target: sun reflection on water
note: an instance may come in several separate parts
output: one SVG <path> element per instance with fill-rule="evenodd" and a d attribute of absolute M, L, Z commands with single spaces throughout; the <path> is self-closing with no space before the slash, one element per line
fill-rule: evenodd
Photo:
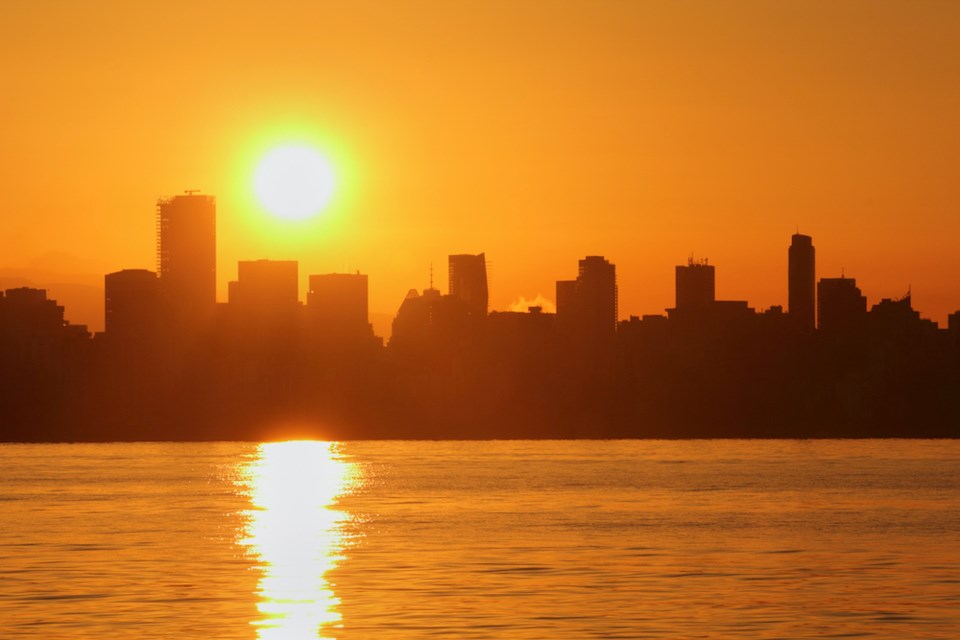
<path fill-rule="evenodd" d="M 328 638 L 330 630 L 340 623 L 339 601 L 325 577 L 327 572 L 339 562 L 344 544 L 343 525 L 348 515 L 334 508 L 335 499 L 353 489 L 357 482 L 355 467 L 341 458 L 334 443 L 310 441 L 259 444 L 257 455 L 245 468 L 243 486 L 252 503 L 240 543 L 259 561 L 262 574 L 258 584 L 258 610 L 262 617 L 254 622 L 260 640 L 291 640 Z"/>

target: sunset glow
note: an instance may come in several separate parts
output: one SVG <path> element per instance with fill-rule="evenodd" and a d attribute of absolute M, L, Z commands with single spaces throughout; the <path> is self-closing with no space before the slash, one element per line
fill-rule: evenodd
<path fill-rule="evenodd" d="M 297 640 L 327 636 L 322 629 L 339 621 L 338 603 L 324 575 L 339 562 L 342 543 L 340 526 L 347 516 L 333 507 L 334 500 L 351 487 L 353 469 L 335 454 L 332 443 L 309 441 L 260 444 L 257 458 L 246 467 L 243 488 L 249 495 L 253 507 L 241 542 L 262 564 L 257 607 L 262 617 L 254 622 L 260 640 Z"/>
<path fill-rule="evenodd" d="M 865 637 L 959 640 L 960 498 L 960 0 L 416 0 L 82 1 L 0 0 L 0 184 L 0 640 L 136 638 L 239 640 L 393 640 L 494 637 L 500 639 Z"/>
<path fill-rule="evenodd" d="M 259 201 L 267 211 L 280 218 L 288 220 L 301 220 L 317 214 L 323 210 L 331 199 L 334 189 L 334 171 L 329 162 L 313 148 L 301 145 L 287 145 L 273 149 L 259 163 L 254 178 L 254 189 Z"/>
<path fill-rule="evenodd" d="M 693 252 L 719 266 L 718 296 L 749 300 L 757 309 L 786 303 L 783 238 L 798 229 L 818 239 L 818 277 L 856 276 L 870 304 L 912 289 L 915 306 L 940 324 L 959 306 L 960 284 L 949 270 L 960 225 L 956 209 L 958 10 L 957 3 L 651 3 L 430 2 L 401 4 L 275 2 L 270 9 L 172 3 L 158 21 L 137 3 L 106 2 L 101 10 L 123 29 L 92 22 L 85 5 L 68 3 L 52 13 L 44 3 L 20 3 L 0 20 L 6 88 L 0 118 L 8 225 L 0 240 L 6 266 L 53 273 L 46 282 L 72 282 L 128 266 L 151 267 L 155 198 L 195 188 L 218 197 L 218 273 L 229 273 L 240 258 L 286 256 L 299 258 L 304 273 L 325 273 L 349 266 L 371 274 L 370 310 L 393 315 L 409 288 L 428 285 L 428 264 L 449 253 L 485 251 L 497 264 L 490 309 L 505 310 L 521 296 L 553 298 L 553 284 L 572 259 L 603 254 L 618 264 L 620 318 L 660 312 L 673 304 L 672 269 Z M 271 150 L 287 144 L 307 145 L 327 157 L 336 174 L 335 194 L 318 216 L 316 205 L 286 204 L 264 224 L 264 206 L 251 188 L 254 169 Z M 102 311 L 66 301 L 68 319 L 102 329 Z M 228 277 L 217 280 L 219 299 L 226 300 Z M 318 38 L 317 24 L 337 26 Z M 111 63 L 124 50 L 124 65 Z"/>

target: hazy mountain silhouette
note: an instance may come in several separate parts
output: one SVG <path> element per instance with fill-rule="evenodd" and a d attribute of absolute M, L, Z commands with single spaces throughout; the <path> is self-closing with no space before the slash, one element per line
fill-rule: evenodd
<path fill-rule="evenodd" d="M 109 270 L 110 265 L 91 259 L 60 251 L 51 251 L 40 255 L 28 261 L 24 269 L 35 271 L 58 274 L 68 274 L 68 281 L 97 285 L 102 285 L 102 274 Z"/>

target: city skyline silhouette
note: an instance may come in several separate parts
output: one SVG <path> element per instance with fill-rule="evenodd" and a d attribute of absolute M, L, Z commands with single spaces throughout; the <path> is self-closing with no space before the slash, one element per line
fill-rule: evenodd
<path fill-rule="evenodd" d="M 0 294 L 0 343 L 10 424 L 3 439 L 258 439 L 286 431 L 357 438 L 620 437 L 743 437 L 956 436 L 960 427 L 960 310 L 942 328 L 913 309 L 910 293 L 868 306 L 854 276 L 816 278 L 816 247 L 811 236 L 794 233 L 786 252 L 788 305 L 756 310 L 748 301 L 717 299 L 718 265 L 693 257 L 675 268 L 675 304 L 660 314 L 620 316 L 617 265 L 597 254 L 579 259 L 576 279 L 557 279 L 555 313 L 533 305 L 522 311 L 489 311 L 486 254 L 450 254 L 448 292 L 433 287 L 410 289 L 394 316 L 389 341 L 375 334 L 368 309 L 369 273 L 310 274 L 305 304 L 298 293 L 299 267 L 297 260 L 240 260 L 225 303 L 216 301 L 216 199 L 212 196 L 190 192 L 157 201 L 157 271 L 126 269 L 104 275 L 106 332 L 93 333 L 64 319 L 64 310 L 41 289 L 11 288 Z M 923 415 L 922 427 L 910 420 Z"/>
<path fill-rule="evenodd" d="M 952 433 L 957 422 L 956 359 L 960 282 L 952 268 L 960 226 L 956 211 L 958 8 L 940 3 L 864 7 L 742 2 L 680 6 L 669 3 L 483 3 L 467 9 L 432 0 L 408 8 L 281 0 L 273 12 L 171 4 L 158 13 L 106 0 L 102 8 L 123 30 L 97 22 L 70 3 L 53 12 L 25 3 L 0 20 L 9 86 L 0 123 L 5 200 L 0 267 L 4 392 L 19 435 L 38 438 L 164 437 L 259 437 L 265 424 L 304 424 L 359 437 L 806 435 L 914 434 L 910 410 L 925 412 L 924 434 Z"/>
<path fill-rule="evenodd" d="M 102 298 L 105 294 L 105 288 L 90 284 L 82 285 L 78 283 L 72 287 L 68 284 L 54 282 L 51 288 L 68 292 L 67 297 L 74 300 L 79 300 L 84 314 L 78 317 L 68 304 L 65 313 L 71 324 L 88 326 L 92 334 L 103 330 L 106 322 Z M 807 248 L 812 252 L 811 236 L 799 233 L 799 224 L 790 249 L 790 265 L 785 274 L 788 280 L 785 294 L 766 307 L 754 305 L 760 311 L 774 307 L 789 309 L 791 299 L 804 297 L 809 300 L 815 300 L 814 288 L 819 286 L 819 279 L 832 277 L 825 275 L 815 279 L 812 254 L 807 260 L 809 264 L 803 268 L 805 283 L 795 284 L 797 278 L 793 264 L 797 239 L 807 243 Z M 230 298 L 230 289 L 236 282 L 228 277 L 221 277 L 217 267 L 218 263 L 215 228 L 211 228 L 205 260 L 209 263 L 205 268 L 209 274 L 206 285 L 206 297 L 213 300 L 212 304 L 228 302 Z M 50 289 L 51 287 L 30 279 L 30 269 L 15 269 L 8 265 L 0 265 L 0 289 L 13 288 Z M 216 196 L 203 195 L 197 190 L 190 190 L 179 196 L 164 196 L 157 201 L 157 225 L 169 224 L 169 218 L 162 215 L 163 207 L 175 202 L 191 200 L 215 202 Z M 558 287 L 546 295 L 539 291 L 528 299 L 520 292 L 512 292 L 506 297 L 515 301 L 500 308 L 489 309 L 491 311 L 508 311 L 523 308 L 525 300 L 540 300 L 555 307 L 558 299 Z M 307 276 L 298 275 L 295 301 L 302 304 L 306 302 L 311 288 Z M 451 254 L 448 261 L 448 288 L 451 292 L 455 287 L 456 260 L 475 257 L 468 254 L 455 255 Z M 876 302 L 889 299 L 898 299 L 914 293 L 912 283 L 898 289 L 883 286 L 889 293 L 880 297 Z M 432 262 L 424 265 L 424 273 L 413 288 L 431 289 L 434 276 L 434 266 Z M 261 255 L 256 258 L 241 258 L 233 265 L 238 270 L 242 264 L 252 261 L 277 261 L 300 264 L 300 259 L 295 256 L 281 259 Z M 668 311 L 666 306 L 661 310 L 639 309 L 628 309 L 626 314 L 617 312 L 616 322 L 635 316 L 649 315 Z M 687 266 L 677 265 L 675 283 L 679 281 L 681 270 L 703 262 L 712 271 L 717 265 L 709 265 L 709 250 L 705 257 L 694 258 L 692 253 Z M 947 302 L 940 305 L 946 310 L 943 320 L 933 321 L 945 329 L 949 326 L 953 314 L 957 311 L 955 302 Z M 813 303 L 808 303 L 803 313 L 804 319 L 802 323 L 812 327 L 817 326 Z M 158 232 L 155 252 L 156 260 L 155 275 L 163 269 L 162 263 L 167 259 L 160 244 Z M 59 278 L 53 272 L 37 271 L 40 280 Z M 399 305 L 394 305 L 392 313 L 386 314 L 386 309 L 376 309 L 369 312 L 393 317 Z M 384 330 L 384 323 L 381 319 L 378 336 L 389 339 L 389 329 Z M 488 287 L 485 260 L 483 268 L 484 273 L 483 288 Z M 913 282 L 908 274 L 897 279 L 909 283 Z M 120 271 L 130 270 L 151 271 L 137 267 L 121 268 Z M 712 296 L 716 295 L 716 277 L 713 275 Z M 841 268 L 841 272 L 834 277 L 843 279 L 847 269 Z M 679 291 L 675 290 L 672 296 L 675 303 L 678 299 Z M 4 278 L 4 271 L 15 275 Z M 185 286 L 196 286 L 196 283 L 185 283 Z M 102 282 L 103 273 L 96 277 Z M 93 304 L 98 307 L 98 312 L 92 309 Z M 798 291 L 798 287 L 803 290 L 803 297 Z M 486 299 L 488 294 L 484 291 L 482 295 Z M 471 268 L 465 263 L 464 270 Z M 402 296 L 398 294 L 397 299 L 402 301 Z M 65 260 L 66 256 L 54 259 Z M 873 284 L 872 289 L 880 288 Z M 76 293 L 79 288 L 83 294 Z M 646 280 L 643 285 L 650 285 Z M 140 263 L 147 262 L 141 258 Z M 58 274 L 61 278 L 66 274 Z M 353 269 L 357 274 L 360 270 Z M 793 314 L 796 319 L 799 314 Z"/>
<path fill-rule="evenodd" d="M 308 287 L 301 296 L 298 259 L 280 259 L 265 257 L 237 261 L 238 280 L 228 280 L 226 302 L 217 298 L 216 197 L 191 190 L 182 195 L 162 197 L 157 201 L 156 270 L 126 268 L 104 275 L 104 323 L 109 324 L 108 282 L 113 278 L 156 278 L 158 289 L 170 290 L 166 295 L 194 313 L 201 307 L 234 302 L 241 297 L 239 285 L 247 281 L 260 280 L 255 286 L 264 300 L 285 301 L 293 306 L 307 304 L 313 296 L 315 274 L 308 275 Z M 755 309 L 746 301 L 735 303 L 751 313 L 785 311 L 799 331 L 811 331 L 820 327 L 820 289 L 829 286 L 828 301 L 836 285 L 852 284 L 857 296 L 862 295 L 854 277 L 847 277 L 844 269 L 839 276 L 817 278 L 812 237 L 798 232 L 793 234 L 788 253 L 786 304 L 776 304 L 764 309 Z M 697 258 L 690 256 L 686 265 L 675 265 L 675 307 L 662 309 L 664 313 L 703 310 L 716 303 L 716 264 L 710 264 L 709 257 Z M 511 311 L 513 309 L 489 309 L 486 254 L 448 255 L 448 294 L 478 306 L 480 314 Z M 599 261 L 612 267 L 612 315 L 613 323 L 655 314 L 619 313 L 615 268 L 601 256 L 588 256 L 580 261 L 580 276 L 577 281 L 557 280 L 553 299 L 543 299 L 557 307 L 575 308 L 573 285 L 591 271 L 589 264 Z M 923 319 L 937 328 L 951 329 L 960 308 L 948 313 L 947 321 L 942 327 L 935 320 Z M 895 300 L 912 300 L 911 286 L 904 295 L 883 298 L 872 306 Z M 433 290 L 434 269 L 432 262 L 429 266 L 429 284 L 424 290 Z M 25 285 L 14 289 L 47 290 L 41 286 Z M 350 274 L 333 272 L 327 276 L 349 278 Z M 363 315 L 369 318 L 369 303 L 365 298 Z M 869 300 L 863 297 L 864 313 Z M 595 299 L 594 303 L 603 306 L 603 300 Z M 87 325 L 67 320 L 70 325 Z"/>
<path fill-rule="evenodd" d="M 431 261 L 441 277 L 447 254 L 486 254 L 491 258 L 489 308 L 503 311 L 522 299 L 552 298 L 555 282 L 575 259 L 601 254 L 619 266 L 620 308 L 639 315 L 661 312 L 674 303 L 673 267 L 691 255 L 708 257 L 723 270 L 717 295 L 763 308 L 782 304 L 785 267 L 775 238 L 797 229 L 816 238 L 821 275 L 855 274 L 869 303 L 902 295 L 912 284 L 914 305 L 942 325 L 956 308 L 960 285 L 950 271 L 960 230 L 955 194 L 958 129 L 955 94 L 958 9 L 949 3 L 832 6 L 739 2 L 722 8 L 699 2 L 696 9 L 664 3 L 603 3 L 603 8 L 494 1 L 466 9 L 426 0 L 408 11 L 382 6 L 373 14 L 350 3 L 282 2 L 266 15 L 246 7 L 229 13 L 174 3 L 157 16 L 112 0 L 103 3 L 123 30 L 96 21 L 73 5 L 52 13 L 25 2 L 3 20 L 9 88 L 2 106 L 4 231 L 0 236 L 1 287 L 70 284 L 69 297 L 121 268 L 153 268 L 154 199 L 196 187 L 219 198 L 218 300 L 225 301 L 237 261 L 257 258 L 298 259 L 303 274 L 360 271 L 370 274 L 370 309 L 392 317 L 411 283 L 423 289 Z M 325 154 L 335 172 L 334 195 L 322 215 L 301 221 L 278 219 L 258 202 L 254 187 L 257 164 L 275 148 L 298 142 Z M 96 318 L 78 302 L 67 306 L 73 321 L 103 328 Z M 336 37 L 318 38 L 325 25 L 336 25 Z"/>
<path fill-rule="evenodd" d="M 846 637 L 957 639 L 960 515 L 960 0 L 922 0 L 0 0 L 0 640 L 138 638 L 402 640 L 408 638 L 783 638 Z"/>

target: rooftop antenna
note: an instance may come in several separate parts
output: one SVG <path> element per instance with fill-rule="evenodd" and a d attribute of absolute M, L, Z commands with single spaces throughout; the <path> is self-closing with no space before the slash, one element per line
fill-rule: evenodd
<path fill-rule="evenodd" d="M 432 290 L 434 288 L 433 283 L 433 265 L 431 261 L 430 266 L 430 283 L 429 288 Z"/>

